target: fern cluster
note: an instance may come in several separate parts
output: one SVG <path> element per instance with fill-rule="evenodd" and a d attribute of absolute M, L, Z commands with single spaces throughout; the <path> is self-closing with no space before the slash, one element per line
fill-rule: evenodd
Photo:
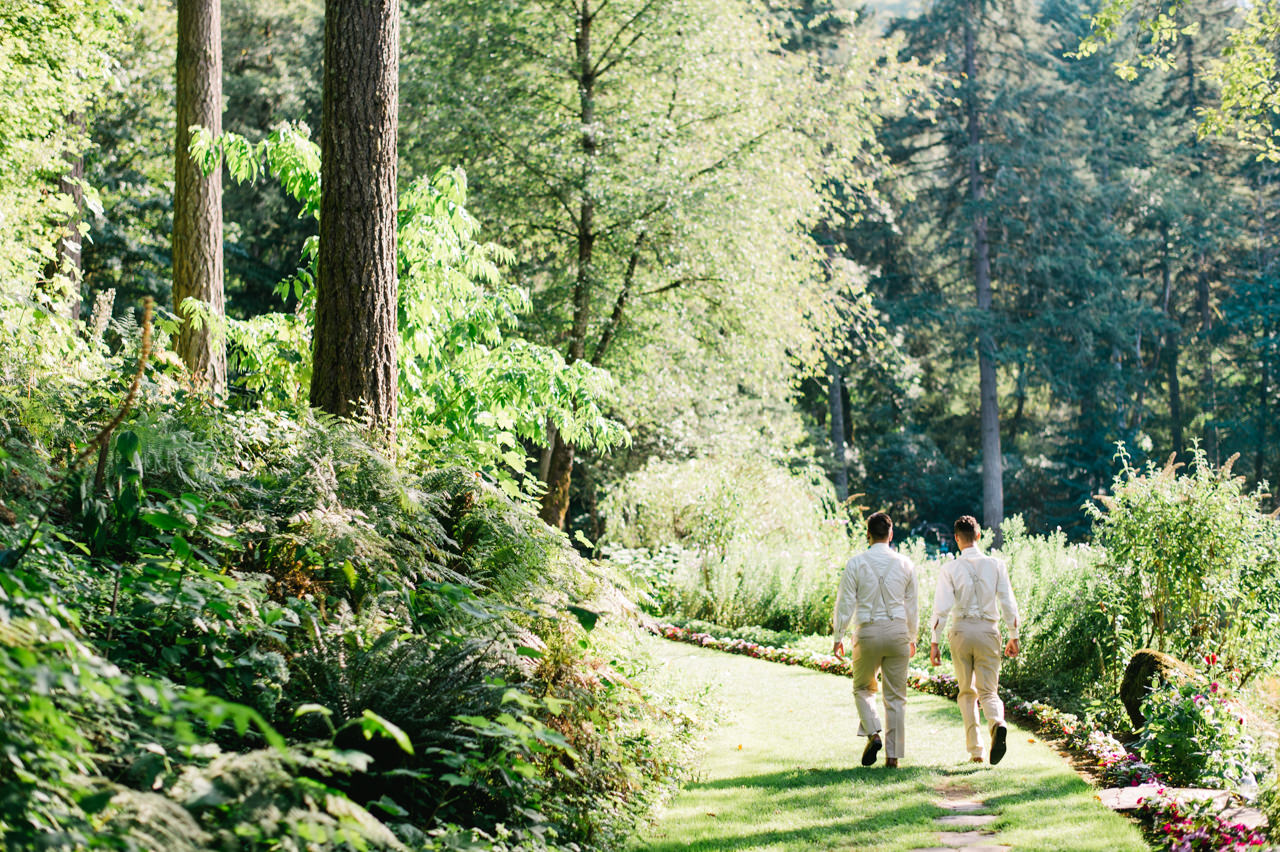
<path fill-rule="evenodd" d="M 412 456 L 393 463 L 356 425 L 286 405 L 227 406 L 198 392 L 168 354 L 162 326 L 135 401 L 96 458 L 75 468 L 79 448 L 117 414 L 138 360 L 127 318 L 106 331 L 107 342 L 32 335 L 32 350 L 0 353 L 0 535 L 0 737 L 21 756 L 0 763 L 0 830 L 21 845 L 77 849 L 108 843 L 120 849 L 602 849 L 617 842 L 679 773 L 697 720 L 659 710 L 643 665 L 632 662 L 633 633 L 623 607 L 601 621 L 595 602 L 608 586 L 527 504 L 472 468 L 434 466 Z"/>

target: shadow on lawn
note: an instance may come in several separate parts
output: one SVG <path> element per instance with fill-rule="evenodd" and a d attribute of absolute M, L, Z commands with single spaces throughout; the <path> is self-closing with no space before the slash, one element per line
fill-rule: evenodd
<path fill-rule="evenodd" d="M 1070 834 L 1082 794 L 1087 796 L 1088 786 L 1078 779 L 1036 769 L 1003 775 L 999 780 L 1000 791 L 983 792 L 995 781 L 988 766 L 905 766 L 894 772 L 880 766 L 868 768 L 822 769 L 795 769 L 690 784 L 689 792 L 702 791 L 703 814 L 685 837 L 649 836 L 641 848 L 649 852 L 731 852 L 761 848 L 867 849 L 915 836 L 924 845 L 931 845 L 938 829 L 933 819 L 948 812 L 937 804 L 941 787 L 972 789 L 999 818 L 992 828 L 998 829 L 1010 824 L 1053 834 Z M 764 828 L 778 812 L 791 814 L 796 827 Z"/>
<path fill-rule="evenodd" d="M 928 829 L 936 808 L 930 783 L 936 775 L 931 767 L 904 767 L 895 771 L 879 766 L 871 767 L 797 769 L 690 784 L 688 792 L 702 791 L 701 806 L 714 822 L 696 819 L 698 826 L 685 837 L 650 836 L 641 848 L 653 852 L 702 852 L 743 850 L 774 847 L 828 849 L 868 848 L 876 845 L 872 839 L 899 826 Z M 789 814 L 796 827 L 761 828 L 779 813 Z"/>
<path fill-rule="evenodd" d="M 792 769 L 771 773 L 691 783 L 685 788 L 691 791 L 748 788 L 765 788 L 780 791 L 792 791 L 808 787 L 819 787 L 828 788 L 845 783 L 864 784 L 888 784 L 917 781 L 936 773 L 936 768 L 904 766 L 896 770 L 885 769 L 882 764 L 873 767 Z"/>

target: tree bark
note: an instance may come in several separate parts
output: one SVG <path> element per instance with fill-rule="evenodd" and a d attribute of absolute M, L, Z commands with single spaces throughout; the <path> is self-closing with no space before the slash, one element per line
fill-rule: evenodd
<path fill-rule="evenodd" d="M 190 127 L 200 125 L 216 136 L 221 133 L 222 91 L 221 27 L 220 0 L 177 0 L 178 45 L 176 67 L 176 109 L 177 115 L 173 237 L 173 306 L 181 317 L 183 301 L 191 297 L 207 304 L 214 318 L 224 315 L 221 176 L 220 167 L 208 175 L 190 158 Z M 197 380 L 204 382 L 214 394 L 222 394 L 226 383 L 225 343 L 219 330 L 205 323 L 197 330 L 189 318 L 184 318 L 176 342 L 177 352 Z"/>
<path fill-rule="evenodd" d="M 393 443 L 398 393 L 397 268 L 396 264 L 398 65 L 399 11 L 397 0 L 326 0 L 321 148 L 321 208 L 316 311 L 310 401 L 313 406 L 341 417 L 365 417 Z"/>
<path fill-rule="evenodd" d="M 554 434 L 550 448 L 547 475 L 545 482 L 547 489 L 543 496 L 539 515 L 546 523 L 559 529 L 564 529 L 569 503 L 572 471 L 575 457 L 575 450 L 573 446 L 565 442 L 558 431 Z"/>
<path fill-rule="evenodd" d="M 848 472 L 845 459 L 845 428 L 843 404 L 844 379 L 840 370 L 834 359 L 828 359 L 830 435 L 834 466 L 834 482 L 838 500 L 842 503 L 848 499 Z"/>
<path fill-rule="evenodd" d="M 1264 352 L 1262 359 L 1260 381 L 1258 431 L 1254 465 L 1255 473 L 1255 483 L 1261 483 L 1264 479 L 1265 449 L 1268 439 L 1269 412 L 1268 411 L 1270 375 L 1270 362 L 1269 353 Z"/>
<path fill-rule="evenodd" d="M 981 119 L 977 97 L 977 60 L 976 41 L 972 21 L 966 21 L 964 31 L 964 62 L 968 85 L 966 103 L 966 111 L 969 147 L 969 170 L 970 200 L 974 207 L 972 230 L 974 249 L 974 271 L 979 320 L 980 427 L 982 460 L 983 525 L 996 531 L 994 545 L 1000 542 L 999 527 L 1003 520 L 1002 454 L 997 391 L 996 359 L 997 349 L 991 326 L 993 300 L 987 220 L 984 210 L 985 188 L 981 168 Z"/>
<path fill-rule="evenodd" d="M 1183 433 L 1183 418 L 1178 370 L 1180 346 L 1179 333 L 1174 315 L 1173 282 L 1170 258 L 1168 254 L 1168 225 L 1162 227 L 1163 243 L 1161 268 L 1163 288 L 1162 309 L 1170 326 L 1165 336 L 1164 354 L 1173 450 L 1180 458 L 1184 453 Z"/>
<path fill-rule="evenodd" d="M 591 50 L 592 25 L 593 19 L 588 0 L 582 0 L 577 12 L 576 52 L 583 170 L 576 222 L 577 264 L 573 294 L 573 317 L 566 363 L 572 364 L 585 357 L 586 338 L 590 324 L 593 281 L 593 257 L 596 235 L 594 228 L 595 208 L 592 179 L 598 152 L 595 123 L 595 71 Z M 546 489 L 542 499 L 540 515 L 547 524 L 563 529 L 569 501 L 574 454 L 574 449 L 556 432 L 551 441 L 544 482 Z"/>
<path fill-rule="evenodd" d="M 1205 430 L 1205 452 L 1209 460 L 1216 466 L 1219 462 L 1218 435 L 1216 425 L 1216 379 L 1213 360 L 1214 350 L 1212 338 L 1213 322 L 1209 276 L 1206 269 L 1199 268 L 1197 284 L 1198 305 L 1200 316 L 1200 330 L 1203 340 L 1204 362 L 1201 379 L 1201 383 L 1206 417 Z"/>

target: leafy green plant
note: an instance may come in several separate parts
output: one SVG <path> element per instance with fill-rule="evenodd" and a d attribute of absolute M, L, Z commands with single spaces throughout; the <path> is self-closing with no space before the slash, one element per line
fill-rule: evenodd
<path fill-rule="evenodd" d="M 509 336 L 531 307 L 527 291 L 501 281 L 501 268 L 513 259 L 508 249 L 477 241 L 479 224 L 467 211 L 466 175 L 459 169 L 441 169 L 429 178 L 416 181 L 401 195 L 398 225 L 399 418 L 406 451 L 443 465 L 456 464 L 488 471 L 511 497 L 539 487 L 525 478 L 526 458 L 523 442 L 545 446 L 551 428 L 576 447 L 603 450 L 629 442 L 627 430 L 605 413 L 614 392 L 610 374 L 581 359 L 569 365 L 556 350 Z M 276 290 L 299 300 L 294 315 L 271 314 L 229 324 L 233 363 L 246 370 L 245 383 L 269 402 L 294 404 L 304 395 L 309 376 L 314 274 L 314 243 L 308 243 L 303 269 Z M 211 168 L 223 154 L 234 178 L 251 182 L 267 171 L 304 205 L 303 215 L 319 215 L 319 154 L 305 127 L 283 124 L 257 145 L 231 133 L 213 139 L 207 132 L 193 136 L 193 154 Z"/>
<path fill-rule="evenodd" d="M 610 546 L 646 550 L 655 555 L 643 560 L 630 555 L 625 560 L 638 569 L 636 582 L 651 600 L 660 601 L 665 614 L 678 614 L 729 626 L 756 625 L 778 630 L 820 632 L 828 623 L 840 569 L 855 547 L 847 536 L 846 525 L 816 470 L 793 472 L 777 464 L 749 457 L 715 457 L 676 462 L 653 462 L 627 479 L 602 505 L 608 520 L 606 541 Z M 664 548 L 678 548 L 679 556 L 659 557 Z M 658 559 L 665 565 L 659 572 L 655 567 Z"/>
<path fill-rule="evenodd" d="M 1105 580 L 1100 577 L 1100 566 L 1106 555 L 1098 546 L 1070 543 L 1061 531 L 1042 536 L 1029 535 L 1020 517 L 1016 516 L 1002 524 L 1002 543 L 998 554 L 1007 564 L 1021 614 L 1019 657 L 1004 660 L 1001 679 L 1019 691 L 1040 696 L 1079 712 L 1092 700 L 1107 700 L 1116 707 L 1115 691 L 1127 659 L 1120 659 L 1103 601 Z M 932 587 L 928 587 L 927 597 L 932 601 Z"/>
<path fill-rule="evenodd" d="M 1231 476 L 1232 459 L 1216 469 L 1199 449 L 1194 451 L 1191 472 L 1182 474 L 1172 459 L 1162 467 L 1133 468 L 1123 446 L 1118 453 L 1121 464 L 1109 497 L 1100 498 L 1107 511 L 1092 504 L 1086 507 L 1095 520 L 1096 534 L 1107 555 L 1099 567 L 1104 599 L 1117 639 L 1121 659 L 1137 648 L 1151 646 L 1185 659 L 1200 659 L 1211 653 L 1228 669 L 1239 669 L 1242 683 L 1280 663 L 1280 646 L 1273 640 L 1280 630 L 1280 522 L 1260 513 L 1261 492 L 1246 493 L 1242 478 Z"/>
<path fill-rule="evenodd" d="M 1216 680 L 1207 688 L 1193 683 L 1164 686 L 1153 690 L 1141 706 L 1146 722 L 1134 749 L 1151 767 L 1175 786 L 1192 786 L 1231 787 L 1255 784 L 1251 754 L 1252 740 L 1245 730 L 1244 716 L 1228 692 Z"/>

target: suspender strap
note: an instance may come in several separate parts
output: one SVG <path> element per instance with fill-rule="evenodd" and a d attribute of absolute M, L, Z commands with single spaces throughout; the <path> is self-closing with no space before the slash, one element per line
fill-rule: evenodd
<path fill-rule="evenodd" d="M 878 587 L 877 591 L 877 595 L 879 606 L 887 619 L 892 619 L 894 615 L 890 612 L 886 597 L 886 592 L 884 582 L 884 576 L 878 573 L 876 575 Z M 874 618 L 875 610 L 873 605 L 872 614 Z"/>
<path fill-rule="evenodd" d="M 969 579 L 972 592 L 972 597 L 963 611 L 958 613 L 960 617 L 973 619 L 983 617 L 981 602 L 981 594 L 982 588 L 973 563 L 968 557 L 958 556 L 957 561 L 962 561 L 966 568 L 965 572 Z"/>

